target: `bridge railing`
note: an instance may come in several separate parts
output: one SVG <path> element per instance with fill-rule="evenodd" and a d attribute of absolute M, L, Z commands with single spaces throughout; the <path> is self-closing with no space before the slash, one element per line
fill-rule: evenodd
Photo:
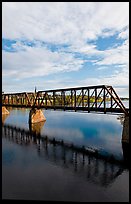
<path fill-rule="evenodd" d="M 60 89 L 53 90 L 39 91 L 36 93 L 30 93 L 22 92 L 24 93 L 6 94 L 2 94 L 2 104 L 5 105 L 10 105 L 33 106 L 37 107 L 46 108 L 69 110 L 73 110 L 78 111 L 76 110 L 89 111 L 87 112 L 94 111 L 101 111 L 105 113 L 108 112 L 119 112 L 123 113 L 128 114 L 128 112 L 121 100 L 115 91 L 112 86 L 101 85 L 99 86 L 78 87 L 74 88 Z"/>

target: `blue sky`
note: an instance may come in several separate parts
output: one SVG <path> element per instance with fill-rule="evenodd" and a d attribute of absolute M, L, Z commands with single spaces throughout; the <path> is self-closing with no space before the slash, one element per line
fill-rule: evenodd
<path fill-rule="evenodd" d="M 96 85 L 105 84 L 112 85 L 120 96 L 129 97 L 129 2 L 2 2 L 2 90 L 7 93 L 13 92 L 34 91 L 35 87 L 39 90 L 73 87 Z"/>

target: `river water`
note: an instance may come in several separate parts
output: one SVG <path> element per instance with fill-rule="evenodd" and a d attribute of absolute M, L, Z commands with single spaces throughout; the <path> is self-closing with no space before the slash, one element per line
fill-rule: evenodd
<path fill-rule="evenodd" d="M 96 202 L 129 202 L 129 169 L 125 166 L 103 161 L 103 160 L 85 155 L 84 160 L 82 154 L 67 150 L 61 146 L 49 144 L 45 149 L 45 144 L 40 140 L 39 147 L 37 142 L 30 140 L 30 142 L 18 142 L 18 139 L 11 139 L 3 130 L 2 135 L 2 199 L 34 200 L 55 201 Z M 2 118 L 4 124 L 8 124 L 26 130 L 32 130 L 39 131 L 42 137 L 54 138 L 68 143 L 72 143 L 77 146 L 89 147 L 97 150 L 104 155 L 111 155 L 119 161 L 123 160 L 123 150 L 121 141 L 123 128 L 122 122 L 119 118 L 120 114 L 110 114 L 88 113 L 63 111 L 43 110 L 46 119 L 46 123 L 41 123 L 37 126 L 30 127 L 28 123 L 29 109 L 7 108 L 11 112 L 6 118 Z M 128 102 L 124 102 L 127 108 L 129 106 Z"/>

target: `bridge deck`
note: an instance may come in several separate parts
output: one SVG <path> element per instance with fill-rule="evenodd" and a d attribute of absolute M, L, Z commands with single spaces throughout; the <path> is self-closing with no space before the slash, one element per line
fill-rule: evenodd
<path fill-rule="evenodd" d="M 77 112 L 75 111 L 79 112 L 77 111 L 89 112 L 87 113 L 92 112 L 96 112 L 109 113 L 123 113 L 120 108 L 106 108 L 106 111 L 104 112 L 104 108 L 98 108 L 100 109 L 96 108 L 80 107 L 72 107 L 54 106 L 56 107 L 52 106 L 47 106 L 41 105 L 41 107 L 39 108 L 43 109 L 47 109 L 45 110 L 49 109 L 58 110 L 70 111 L 74 111 Z M 13 104 L 5 104 L 6 107 L 10 107 L 21 108 L 32 108 L 32 106 L 31 105 L 27 105 Z M 38 108 L 38 105 L 35 105 L 34 108 Z M 129 112 L 129 108 L 126 108 L 126 111 Z"/>

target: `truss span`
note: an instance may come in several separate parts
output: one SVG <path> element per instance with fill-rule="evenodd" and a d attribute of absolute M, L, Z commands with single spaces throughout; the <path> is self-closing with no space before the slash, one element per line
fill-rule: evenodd
<path fill-rule="evenodd" d="M 61 89 L 51 90 L 39 91 L 35 93 L 26 93 L 28 92 L 18 93 L 2 94 L 2 105 L 8 106 L 23 107 L 35 107 L 49 109 L 55 109 L 53 110 L 60 109 L 67 110 L 82 111 L 93 112 L 91 111 L 107 113 L 108 112 L 119 113 L 123 113 L 126 115 L 130 114 L 129 113 L 129 109 L 124 106 L 120 98 L 112 86 L 104 85 L 100 85 L 98 86 L 94 86 L 80 87 Z"/>

